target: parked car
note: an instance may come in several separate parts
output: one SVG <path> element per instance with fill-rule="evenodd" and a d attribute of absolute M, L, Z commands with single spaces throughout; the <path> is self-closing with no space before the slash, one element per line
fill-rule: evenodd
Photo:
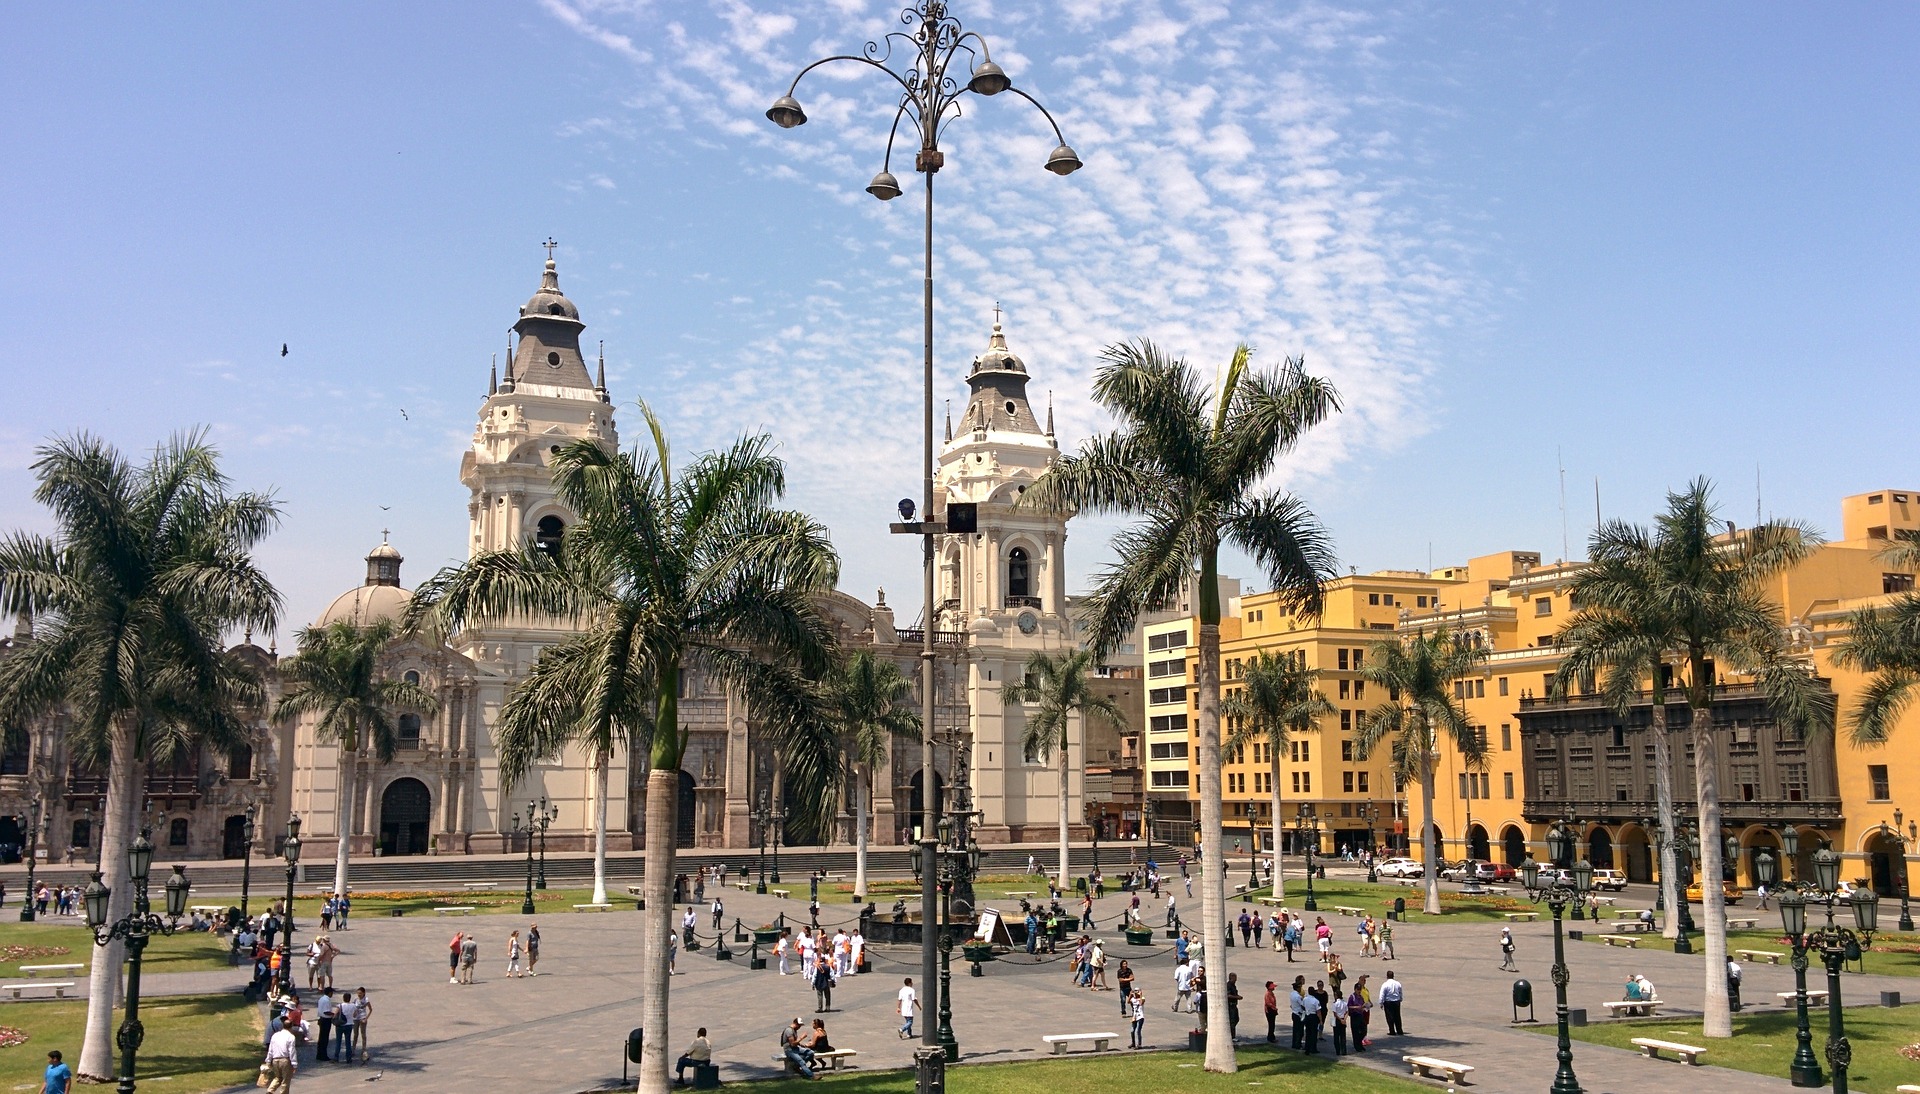
<path fill-rule="evenodd" d="M 1467 859 L 1443 863 L 1438 872 L 1438 876 L 1443 880 L 1464 882 L 1478 879 L 1479 873 L 1478 868 L 1480 860 Z"/>
<path fill-rule="evenodd" d="M 1487 862 L 1483 864 L 1482 881 L 1505 882 L 1511 882 L 1517 880 L 1517 871 L 1515 867 L 1506 863 Z"/>
<path fill-rule="evenodd" d="M 1596 890 L 1618 892 L 1623 891 L 1628 883 L 1623 873 L 1613 869 L 1597 869 L 1593 872 L 1592 881 L 1592 887 Z"/>
<path fill-rule="evenodd" d="M 1724 901 L 1728 905 L 1737 905 L 1744 896 L 1744 891 L 1731 882 L 1723 882 L 1722 887 Z M 1687 901 L 1691 903 L 1698 903 L 1703 900 L 1704 890 L 1698 881 L 1688 887 L 1686 894 Z"/>
<path fill-rule="evenodd" d="M 1415 879 L 1424 877 L 1424 867 L 1419 861 L 1403 857 L 1384 859 L 1375 867 L 1378 876 Z"/>

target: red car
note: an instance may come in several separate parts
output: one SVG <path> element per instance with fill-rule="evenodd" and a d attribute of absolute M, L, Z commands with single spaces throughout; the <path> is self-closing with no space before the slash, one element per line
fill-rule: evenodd
<path fill-rule="evenodd" d="M 1517 872 L 1513 866 L 1503 863 L 1486 862 L 1481 869 L 1481 876 L 1484 881 L 1509 882 L 1516 880 Z"/>

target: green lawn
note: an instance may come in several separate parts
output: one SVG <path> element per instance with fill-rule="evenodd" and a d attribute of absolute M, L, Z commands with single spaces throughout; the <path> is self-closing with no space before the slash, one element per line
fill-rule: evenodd
<path fill-rule="evenodd" d="M 82 963 L 90 966 L 94 944 L 92 934 L 76 920 L 64 918 L 21 923 L 9 916 L 0 926 L 0 978 L 19 978 L 21 965 Z M 182 932 L 170 937 L 154 937 L 144 954 L 143 969 L 147 973 L 200 971 L 226 967 L 227 940 L 202 932 Z M 27 947 L 25 955 L 13 947 Z M 76 976 L 86 976 L 83 969 Z"/>
<path fill-rule="evenodd" d="M 526 890 L 503 887 L 499 889 L 470 891 L 462 888 L 412 891 L 402 890 L 354 890 L 351 916 L 356 920 L 389 916 L 393 908 L 400 908 L 405 915 L 433 915 L 433 908 L 445 906 L 473 906 L 478 914 L 520 914 Z M 589 903 L 592 896 L 591 888 L 535 890 L 534 895 L 536 912 L 540 914 L 575 914 L 574 906 Z M 295 895 L 295 921 L 303 933 L 317 927 L 320 910 L 325 899 L 322 894 L 306 893 Z M 609 889 L 608 898 L 616 911 L 635 909 L 635 903 L 622 887 Z M 269 902 L 276 902 L 284 897 L 268 896 Z"/>
<path fill-rule="evenodd" d="M 1876 937 L 1865 959 L 1866 971 L 1877 975 L 1920 976 L 1920 934 L 1883 934 Z M 1743 949 L 1791 954 L 1791 948 L 1785 936 L 1776 930 L 1734 930 L 1727 933 L 1729 953 Z M 1671 951 L 1674 943 L 1657 933 L 1633 935 L 1638 941 L 1637 948 Z M 1614 932 L 1605 925 L 1575 924 L 1568 922 L 1568 926 L 1590 928 L 1583 940 L 1598 945 L 1604 945 L 1599 938 Z M 1824 967 L 1818 954 L 1812 954 L 1809 975 L 1811 984 L 1824 982 Z M 1704 942 L 1700 934 L 1696 933 L 1690 937 L 1694 955 L 1704 953 Z M 1790 958 L 1782 958 L 1780 964 L 1784 967 Z"/>
<path fill-rule="evenodd" d="M 1261 1046 L 1238 1049 L 1239 1072 L 1224 1076 L 1203 1071 L 1201 1054 L 1184 1052 L 1123 1052 L 1004 1064 L 967 1064 L 947 1070 L 950 1094 L 1023 1094 L 1040 1089 L 1052 1094 L 1110 1094 L 1117 1090 L 1147 1090 L 1167 1094 L 1191 1092 L 1244 1092 L 1249 1085 L 1259 1084 L 1263 1094 L 1320 1094 L 1336 1088 L 1346 1094 L 1404 1094 L 1422 1087 L 1417 1083 L 1361 1068 Z M 893 1094 L 913 1088 L 913 1073 L 901 1070 L 857 1071 L 845 1073 L 824 1072 L 817 1082 L 794 1079 L 772 1080 L 753 1084 L 756 1090 L 772 1094 L 827 1089 L 842 1094 Z"/>
<path fill-rule="evenodd" d="M 258 1070 L 262 1031 L 258 1024 L 258 1008 L 249 1005 L 238 994 L 144 999 L 140 1010 L 146 1037 L 137 1059 L 140 1085 L 169 1076 L 160 1088 L 172 1094 L 199 1094 L 252 1082 Z M 85 1001 L 15 1003 L 4 1007 L 0 1021 L 27 1034 L 26 1042 L 0 1050 L 0 1091 L 39 1091 L 48 1049 L 59 1049 L 71 1067 L 78 1065 L 86 1013 Z"/>
<path fill-rule="evenodd" d="M 1570 1030 L 1576 1040 L 1639 1051 L 1629 1044 L 1631 1037 L 1651 1037 L 1707 1047 L 1706 1064 L 1786 1078 L 1795 1046 L 1795 1012 L 1770 1006 L 1763 1009 L 1751 1008 L 1733 1016 L 1735 1035 L 1732 1039 L 1703 1040 L 1698 1023 L 1663 1019 L 1600 1022 Z M 1897 1085 L 1920 1083 L 1920 1063 L 1902 1056 L 1899 1049 L 1920 1040 L 1920 1031 L 1908 1010 L 1850 1006 L 1845 1010 L 1846 1032 L 1853 1050 L 1853 1064 L 1849 1071 L 1851 1089 L 1868 1094 L 1891 1094 Z M 1827 1011 L 1824 1007 L 1810 1009 L 1814 1053 L 1824 1072 Z M 1556 1031 L 1552 1022 L 1528 1028 L 1551 1036 Z M 1575 1068 L 1578 1073 L 1581 1064 L 1576 1050 Z"/>
<path fill-rule="evenodd" d="M 1333 909 L 1337 905 L 1360 907 L 1380 918 L 1392 908 L 1396 898 L 1405 900 L 1409 921 L 1418 923 L 1423 917 L 1424 888 L 1387 883 L 1377 884 L 1339 879 L 1317 880 L 1313 884 L 1313 893 L 1319 914 L 1334 921 Z M 1440 894 L 1443 917 L 1449 920 L 1482 920 L 1504 922 L 1506 912 L 1539 910 L 1526 899 L 1520 886 L 1514 885 L 1509 896 L 1471 896 L 1443 889 Z M 1289 877 L 1285 883 L 1285 896 L 1289 909 L 1304 911 L 1307 888 L 1304 878 Z M 1262 889 L 1245 894 L 1256 900 L 1270 891 Z M 1228 905 L 1243 903 L 1242 896 L 1230 895 Z"/>

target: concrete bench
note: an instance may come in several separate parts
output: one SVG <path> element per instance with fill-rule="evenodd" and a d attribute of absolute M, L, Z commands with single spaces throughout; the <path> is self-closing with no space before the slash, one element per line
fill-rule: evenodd
<path fill-rule="evenodd" d="M 1616 934 L 1601 936 L 1601 941 L 1610 946 L 1617 946 L 1622 945 L 1635 949 L 1640 939 L 1633 936 Z"/>
<path fill-rule="evenodd" d="M 1117 1039 L 1118 1034 L 1107 1032 L 1105 1033 L 1090 1033 L 1067 1035 L 1047 1035 L 1042 1037 L 1042 1041 L 1052 1046 L 1053 1054 L 1064 1054 L 1069 1044 L 1090 1040 L 1094 1045 L 1094 1051 L 1106 1051 L 1111 1040 Z"/>
<path fill-rule="evenodd" d="M 1806 992 L 1809 1005 L 1825 1005 L 1829 994 L 1827 989 L 1808 988 Z M 1788 991 L 1775 993 L 1784 1006 L 1796 1006 L 1797 992 Z"/>
<path fill-rule="evenodd" d="M 1449 1082 L 1458 1082 L 1464 1080 L 1465 1076 L 1473 1071 L 1474 1067 L 1428 1056 L 1410 1056 L 1402 1056 L 1402 1061 L 1408 1065 L 1413 1073 L 1424 1077 L 1441 1078 Z"/>
<path fill-rule="evenodd" d="M 1284 902 L 1283 898 L 1268 896 L 1257 898 L 1259 904 L 1278 908 L 1283 906 Z"/>
<path fill-rule="evenodd" d="M 1758 919 L 1753 917 L 1727 917 L 1726 924 L 1729 929 L 1755 929 L 1758 925 Z"/>
<path fill-rule="evenodd" d="M 1739 949 L 1734 951 L 1737 956 L 1750 962 L 1755 962 L 1763 960 L 1770 964 L 1777 965 L 1788 955 L 1783 952 L 1746 949 Z"/>
<path fill-rule="evenodd" d="M 598 904 L 589 903 L 585 904 L 577 904 L 573 905 L 574 911 L 579 912 L 611 911 L 614 906 L 610 903 L 606 903 Z"/>
<path fill-rule="evenodd" d="M 1897 1094 L 1920 1094 L 1920 1085 L 1912 1084 L 1903 1084 L 1896 1087 Z"/>
<path fill-rule="evenodd" d="M 75 982 L 67 981 L 37 981 L 32 983 L 0 985 L 0 989 L 9 993 L 14 1000 L 21 1000 L 23 992 L 45 989 L 51 991 L 55 998 L 65 998 L 67 990 L 76 986 Z"/>
<path fill-rule="evenodd" d="M 785 899 L 789 898 L 791 890 L 786 889 L 770 889 L 769 892 L 781 899 Z"/>
<path fill-rule="evenodd" d="M 58 975 L 69 975 L 84 969 L 86 965 L 79 963 L 61 964 L 22 965 L 19 970 L 30 979 L 36 978 L 40 973 L 52 973 Z"/>
<path fill-rule="evenodd" d="M 751 887 L 751 883 L 745 879 L 732 882 L 733 887 L 742 892 L 748 891 Z"/>
<path fill-rule="evenodd" d="M 473 882 L 463 883 L 464 888 L 470 890 L 489 890 L 498 888 L 499 883 L 495 881 L 483 881 L 481 882 Z"/>
<path fill-rule="evenodd" d="M 1623 919 L 1612 922 L 1609 926 L 1611 930 L 1617 933 L 1633 932 L 1650 933 L 1653 925 L 1637 919 Z"/>
<path fill-rule="evenodd" d="M 227 910 L 226 906 L 218 905 L 191 905 L 188 911 L 193 912 L 203 913 L 209 916 L 224 916 Z"/>
<path fill-rule="evenodd" d="M 1335 905 L 1333 910 L 1338 914 L 1344 916 L 1349 916 L 1357 918 L 1363 917 L 1366 913 L 1364 908 L 1349 906 L 1339 906 Z"/>
<path fill-rule="evenodd" d="M 1656 1016 L 1663 1000 L 1631 1000 L 1608 1002 L 1603 1003 L 1610 1013 L 1610 1017 L 1649 1017 Z"/>
<path fill-rule="evenodd" d="M 1018 891 L 1008 890 L 1005 895 L 1012 898 L 1030 898 L 1037 895 L 1037 891 Z"/>
<path fill-rule="evenodd" d="M 434 908 L 436 915 L 448 915 L 452 914 L 469 915 L 474 914 L 477 909 L 473 906 L 439 906 Z"/>
<path fill-rule="evenodd" d="M 849 1049 L 834 1049 L 815 1053 L 814 1058 L 816 1065 L 823 1065 L 829 1070 L 840 1070 L 843 1064 L 858 1056 L 858 1051 Z"/>
<path fill-rule="evenodd" d="M 1640 1048 L 1648 1058 L 1658 1059 L 1661 1050 L 1672 1052 L 1688 1065 L 1699 1066 L 1700 1058 L 1707 1050 L 1703 1047 L 1649 1038 L 1631 1038 L 1630 1043 Z"/>
<path fill-rule="evenodd" d="M 1509 921 L 1514 922 L 1518 922 L 1522 921 L 1529 922 L 1537 921 L 1541 913 L 1535 912 L 1507 912 L 1504 917 Z"/>
<path fill-rule="evenodd" d="M 1612 907 L 1616 902 L 1617 898 L 1612 896 L 1591 896 L 1590 901 L 1595 904 L 1606 907 Z"/>

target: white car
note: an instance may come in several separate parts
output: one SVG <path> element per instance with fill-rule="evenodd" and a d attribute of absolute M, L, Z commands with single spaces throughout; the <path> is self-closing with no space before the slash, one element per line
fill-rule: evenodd
<path fill-rule="evenodd" d="M 1424 866 L 1419 862 L 1409 858 L 1397 857 L 1384 860 L 1377 864 L 1376 872 L 1379 876 L 1403 878 L 1420 878 L 1424 876 Z"/>

